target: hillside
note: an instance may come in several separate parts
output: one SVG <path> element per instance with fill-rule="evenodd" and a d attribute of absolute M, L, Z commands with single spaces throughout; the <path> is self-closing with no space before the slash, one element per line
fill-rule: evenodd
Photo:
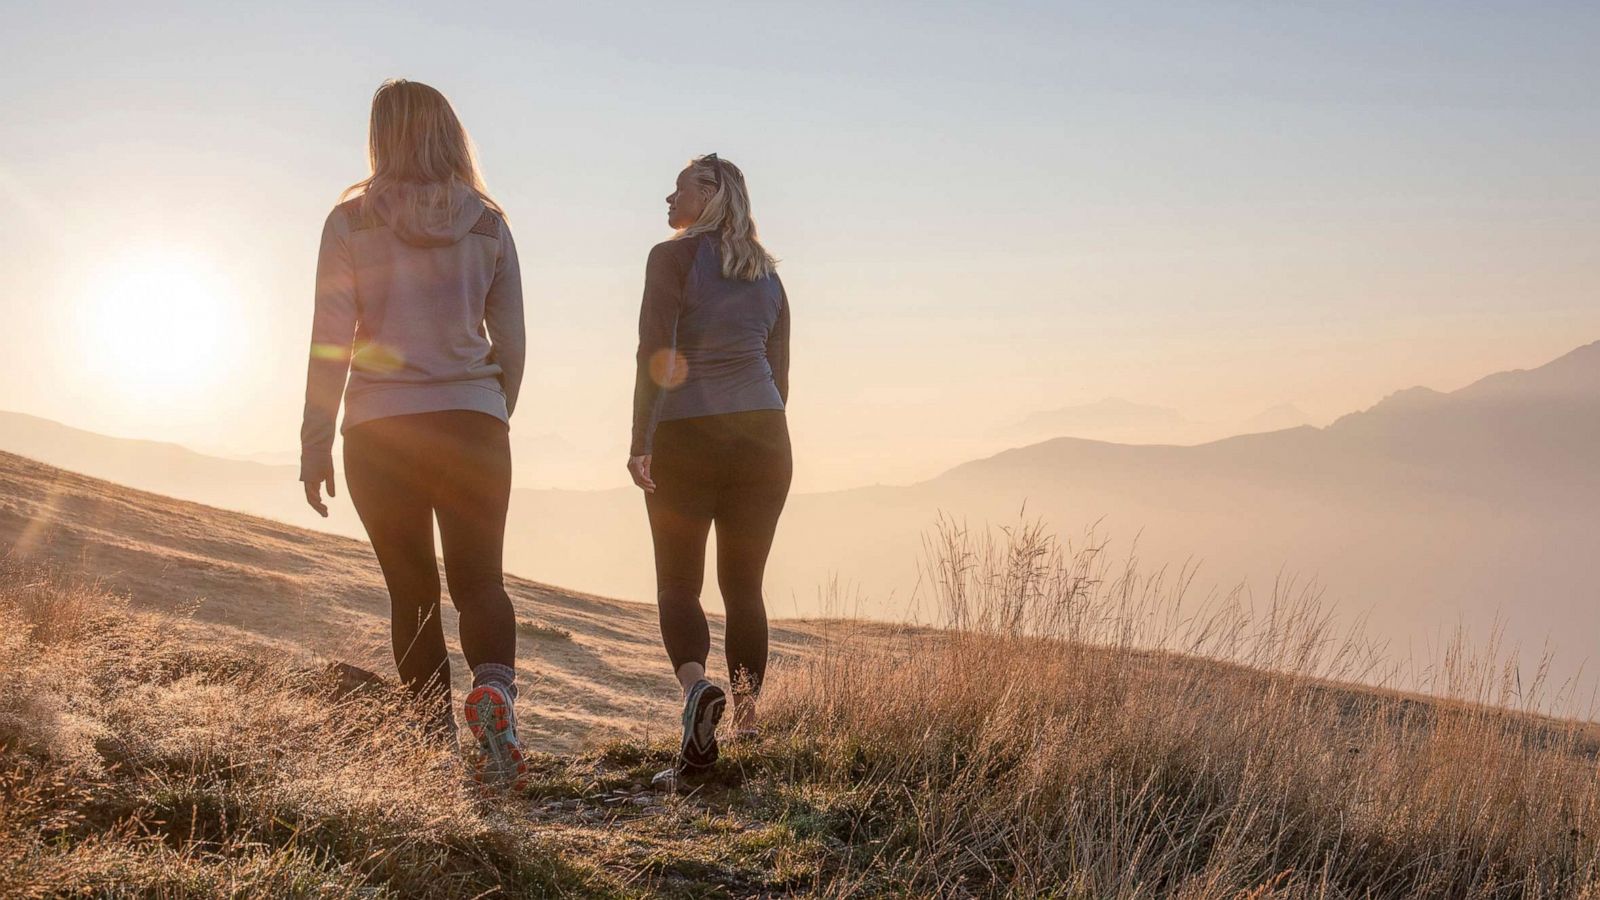
<path fill-rule="evenodd" d="M 1546 714 L 1545 686 L 1504 680 L 1509 660 L 1459 644 L 1429 668 L 1442 700 L 1340 683 L 1375 672 L 1367 647 L 1337 635 L 1313 599 L 1284 597 L 1266 618 L 1228 602 L 1189 622 L 1176 619 L 1173 587 L 1088 549 L 1068 550 L 1038 529 L 1016 529 L 1001 543 L 947 527 L 935 542 L 936 596 L 949 631 L 891 629 L 860 622 L 782 622 L 758 740 L 728 747 L 717 771 L 676 795 L 650 790 L 648 776 L 671 760 L 671 736 L 672 688 L 659 663 L 649 608 L 511 579 L 519 615 L 536 624 L 521 640 L 521 666 L 537 676 L 518 702 L 533 744 L 531 788 L 519 795 L 475 792 L 456 749 L 426 742 L 420 717 L 391 686 L 342 682 L 326 664 L 360 659 L 385 672 L 375 571 L 361 544 L 113 486 L 9 455 L 0 462 L 0 896 L 631 897 L 922 896 L 1151 898 L 1594 898 L 1600 895 L 1600 730 Z"/>
<path fill-rule="evenodd" d="M 130 596 L 135 609 L 178 613 L 194 640 L 240 640 L 269 645 L 288 655 L 322 654 L 378 671 L 392 671 L 386 594 L 375 559 L 365 543 L 126 488 L 0 452 L 0 545 L 12 563 L 38 565 L 91 578 L 106 589 Z M 518 647 L 524 694 L 541 712 L 528 723 L 539 742 L 555 749 L 573 749 L 593 740 L 672 726 L 677 688 L 662 651 L 654 608 L 561 589 L 509 574 L 506 586 L 525 628 Z M 774 621 L 771 638 L 775 659 L 805 655 L 819 633 L 816 623 Z M 469 685 L 455 638 L 456 619 L 447 591 L 443 615 L 459 689 Z M 720 667 L 720 643 L 713 645 L 712 671 Z M 883 626 L 873 632 L 887 638 L 894 630 Z"/>

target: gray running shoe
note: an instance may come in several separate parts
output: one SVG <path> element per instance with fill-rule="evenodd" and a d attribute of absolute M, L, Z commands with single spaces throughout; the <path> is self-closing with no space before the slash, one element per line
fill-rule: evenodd
<path fill-rule="evenodd" d="M 686 698 L 682 719 L 683 732 L 680 753 L 681 762 L 685 768 L 691 771 L 708 768 L 717 761 L 719 754 L 716 731 L 726 705 L 726 697 L 723 689 L 702 678 L 690 690 Z"/>

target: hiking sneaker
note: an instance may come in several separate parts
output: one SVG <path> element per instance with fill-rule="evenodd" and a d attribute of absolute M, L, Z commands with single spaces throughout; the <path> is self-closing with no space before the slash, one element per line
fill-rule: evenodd
<path fill-rule="evenodd" d="M 683 736 L 680 751 L 680 757 L 683 767 L 691 771 L 705 769 L 715 763 L 719 755 L 716 730 L 726 705 L 725 691 L 702 678 L 688 692 L 682 717 Z"/>
<path fill-rule="evenodd" d="M 474 775 L 479 783 L 487 785 L 508 785 L 515 791 L 525 786 L 527 767 L 516 731 L 514 710 L 511 701 L 502 689 L 491 683 L 474 688 L 464 701 L 465 719 L 480 748 Z"/>

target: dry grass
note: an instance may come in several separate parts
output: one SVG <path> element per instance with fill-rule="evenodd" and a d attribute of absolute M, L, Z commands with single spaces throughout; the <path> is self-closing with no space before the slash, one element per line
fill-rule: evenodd
<path fill-rule="evenodd" d="M 1400 673 L 1353 632 L 1339 633 L 1315 593 L 1284 582 L 1259 605 L 1240 592 L 1188 602 L 1189 576 L 1142 575 L 1133 560 L 1113 561 L 1093 537 L 1067 547 L 1036 525 L 976 536 L 946 523 L 929 544 L 926 581 L 949 629 L 863 643 L 836 622 L 811 658 L 774 671 L 761 741 L 729 749 L 717 774 L 680 798 L 651 794 L 647 776 L 670 758 L 671 740 L 614 742 L 580 755 L 535 754 L 533 786 L 525 797 L 481 797 L 469 788 L 454 750 L 431 746 L 403 697 L 382 690 L 339 701 L 325 677 L 258 648 L 195 644 L 163 619 L 132 613 L 96 584 L 15 565 L 0 573 L 0 885 L 15 895 L 270 896 L 942 896 L 1104 898 L 1600 898 L 1600 739 L 1588 724 L 1547 714 L 1566 700 L 1489 649 L 1473 654 L 1463 639 L 1433 667 Z"/>
<path fill-rule="evenodd" d="M 1540 715 L 1542 705 L 1563 702 L 1490 648 L 1474 655 L 1463 641 L 1416 679 L 1447 697 L 1425 702 L 1398 689 L 1380 654 L 1351 634 L 1339 635 L 1315 592 L 1282 583 L 1258 609 L 1242 593 L 1186 604 L 1187 577 L 1142 576 L 1133 560 L 1113 564 L 1091 535 L 1077 548 L 1061 545 L 1035 524 L 977 537 L 947 522 L 930 543 L 926 572 L 951 630 L 898 658 L 857 656 L 842 639 L 820 661 L 786 674 L 770 695 L 768 713 L 813 765 L 794 778 L 851 787 L 862 812 L 852 836 L 858 869 L 880 882 L 916 893 L 1104 898 L 1600 897 L 1600 787 L 1594 727 Z M 1332 682 L 1357 678 L 1380 685 L 1366 689 Z"/>
<path fill-rule="evenodd" d="M 472 896 L 511 882 L 549 893 L 585 885 L 584 874 L 544 852 L 505 812 L 479 804 L 462 779 L 453 753 L 426 743 L 419 721 L 401 697 L 381 690 L 339 702 L 325 677 L 236 649 L 213 649 L 180 643 L 160 619 L 128 615 L 113 596 L 91 583 L 13 567 L 0 580 L 0 863 L 7 891 L 21 896 L 75 893 L 183 896 L 374 896 L 372 888 L 404 896 Z"/>

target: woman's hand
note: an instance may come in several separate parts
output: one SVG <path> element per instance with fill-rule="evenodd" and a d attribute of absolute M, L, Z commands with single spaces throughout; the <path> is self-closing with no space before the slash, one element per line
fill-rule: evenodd
<path fill-rule="evenodd" d="M 645 454 L 637 456 L 630 456 L 627 466 L 630 474 L 635 484 L 647 493 L 655 493 L 655 484 L 651 477 L 651 468 L 652 454 Z"/>
<path fill-rule="evenodd" d="M 321 487 L 325 483 L 327 490 L 328 498 L 336 496 L 334 474 L 330 471 L 323 482 L 313 481 L 304 482 L 305 495 L 307 503 L 323 517 L 327 518 L 329 514 L 328 509 L 321 496 Z"/>

